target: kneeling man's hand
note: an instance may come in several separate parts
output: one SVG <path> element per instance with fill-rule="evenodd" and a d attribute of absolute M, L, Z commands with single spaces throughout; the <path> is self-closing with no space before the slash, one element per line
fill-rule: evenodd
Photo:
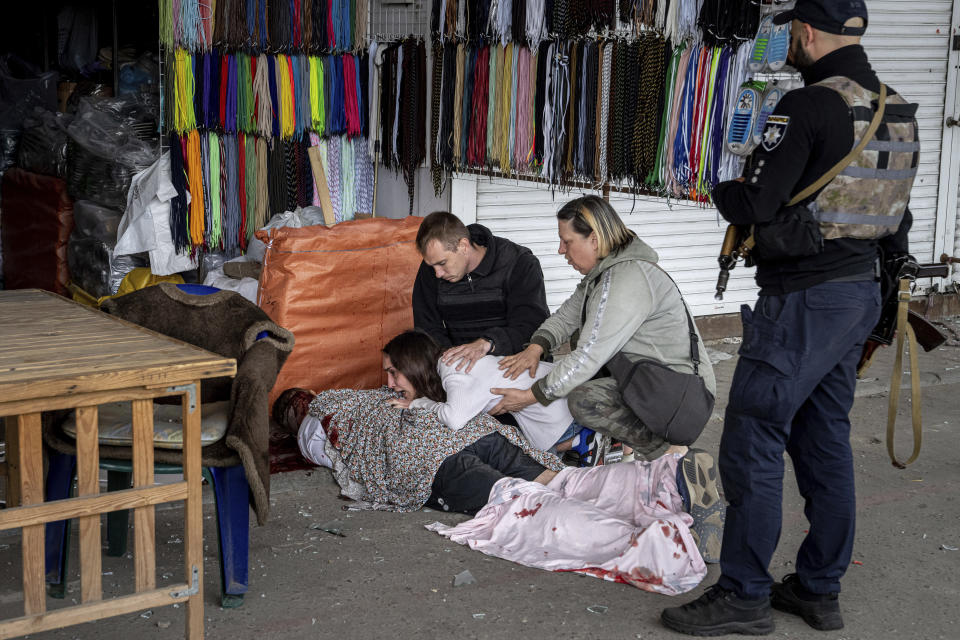
<path fill-rule="evenodd" d="M 465 367 L 465 373 L 469 373 L 477 361 L 488 353 L 492 349 L 492 344 L 483 338 L 479 338 L 469 343 L 447 349 L 443 354 L 442 361 L 448 366 L 459 360 L 455 370 L 459 371 Z"/>

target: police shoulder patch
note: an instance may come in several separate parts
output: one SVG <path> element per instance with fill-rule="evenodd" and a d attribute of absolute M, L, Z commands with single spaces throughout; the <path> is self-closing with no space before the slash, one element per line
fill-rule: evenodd
<path fill-rule="evenodd" d="M 790 116 L 776 115 L 770 115 L 768 119 L 762 135 L 761 145 L 768 152 L 773 150 L 778 146 L 785 136 L 790 120 Z"/>

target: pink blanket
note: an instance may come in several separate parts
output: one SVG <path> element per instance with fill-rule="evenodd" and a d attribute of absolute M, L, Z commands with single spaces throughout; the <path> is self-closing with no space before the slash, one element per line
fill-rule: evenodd
<path fill-rule="evenodd" d="M 654 461 L 627 463 L 589 468 L 565 468 L 546 486 L 516 478 L 503 478 L 493 487 L 489 501 L 474 518 L 452 527 L 436 522 L 426 528 L 479 551 L 526 565 L 554 571 L 574 571 L 668 595 L 680 594 L 697 586 L 706 574 L 706 566 L 688 529 L 693 519 L 682 510 L 675 477 L 679 456 L 664 456 Z"/>

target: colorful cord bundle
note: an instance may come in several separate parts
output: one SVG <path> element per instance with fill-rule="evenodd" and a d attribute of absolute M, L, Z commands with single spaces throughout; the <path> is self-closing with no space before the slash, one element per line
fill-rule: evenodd
<path fill-rule="evenodd" d="M 167 127 L 183 134 L 196 126 L 262 135 L 278 135 L 285 139 L 300 137 L 307 130 L 317 130 L 323 135 L 346 135 L 353 137 L 367 134 L 366 117 L 368 58 L 366 54 L 355 56 L 351 54 L 315 56 L 281 54 L 253 56 L 242 53 L 222 53 L 217 49 L 193 55 L 183 49 L 176 49 L 172 56 L 173 81 L 175 100 L 167 102 Z"/>
<path fill-rule="evenodd" d="M 244 250 L 252 234 L 275 213 L 320 202 L 308 151 L 311 146 L 320 148 L 325 159 L 328 147 L 349 149 L 334 162 L 324 162 L 331 201 L 338 203 L 338 220 L 351 220 L 356 213 L 372 213 L 373 169 L 366 139 L 368 132 L 367 106 L 371 63 L 366 53 L 314 55 L 302 53 L 257 54 L 204 45 L 202 24 L 184 19 L 197 4 L 186 1 L 171 0 L 172 20 L 168 21 L 179 42 L 197 47 L 194 52 L 180 47 L 167 53 L 171 79 L 165 93 L 165 124 L 171 132 L 171 168 L 185 200 L 175 200 L 171 226 L 177 250 Z M 244 23 L 240 2 L 217 2 L 215 28 L 210 37 L 215 43 L 245 34 L 254 41 L 262 36 L 259 24 Z M 313 34 L 298 21 L 293 38 L 305 46 Z M 341 185 L 371 196 L 365 197 L 339 193 Z M 346 39 L 348 23 L 344 17 L 339 34 Z M 248 0 L 243 7 L 256 9 L 258 0 Z M 184 33 L 198 34 L 187 43 Z M 305 5 L 298 0 L 294 10 Z"/>
<path fill-rule="evenodd" d="M 382 146 L 381 160 L 385 166 L 402 173 L 408 188 L 409 210 L 413 213 L 416 170 L 426 158 L 426 84 L 428 80 L 426 68 L 426 47 L 422 39 L 408 38 L 391 44 L 383 45 L 377 55 L 382 55 L 382 63 L 380 67 L 380 126 L 379 133 Z M 442 101 L 453 100 L 453 92 L 449 90 Z M 449 60 L 456 59 L 456 46 L 449 53 Z M 443 135 L 448 135 L 451 129 L 445 126 Z M 450 137 L 450 150 L 454 140 Z M 452 116 L 453 110 L 451 106 L 448 111 Z M 458 130 L 458 140 L 461 134 Z"/>
<path fill-rule="evenodd" d="M 753 0 L 622 0 L 618 3 L 601 0 L 525 0 L 435 0 L 431 19 L 434 32 L 433 100 L 430 136 L 431 168 L 437 193 L 443 186 L 443 172 L 470 169 L 531 176 L 561 187 L 577 182 L 591 184 L 614 183 L 637 192 L 708 202 L 710 190 L 720 180 L 734 176 L 739 165 L 722 144 L 733 91 L 744 78 L 744 56 L 740 45 L 753 36 L 760 13 Z"/>
<path fill-rule="evenodd" d="M 215 46 L 233 51 L 242 50 L 252 54 L 281 51 L 287 53 L 311 53 L 348 51 L 363 47 L 369 13 L 370 0 L 216 0 L 160 0 L 161 42 L 167 49 L 182 48 L 192 52 L 206 51 Z"/>

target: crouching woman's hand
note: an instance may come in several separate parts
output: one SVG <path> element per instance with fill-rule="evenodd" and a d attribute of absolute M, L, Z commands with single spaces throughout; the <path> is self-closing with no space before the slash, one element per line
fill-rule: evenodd
<path fill-rule="evenodd" d="M 488 412 L 492 415 L 498 415 L 509 412 L 515 412 L 520 410 L 535 403 L 536 399 L 533 393 L 530 389 L 523 390 L 508 388 L 491 388 L 491 394 L 503 396 L 500 402 Z"/>

